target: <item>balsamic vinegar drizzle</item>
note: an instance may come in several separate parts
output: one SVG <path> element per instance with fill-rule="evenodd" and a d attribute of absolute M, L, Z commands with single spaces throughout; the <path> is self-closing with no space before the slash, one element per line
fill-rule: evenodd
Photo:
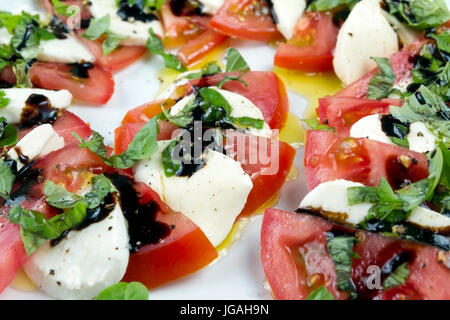
<path fill-rule="evenodd" d="M 113 174 L 107 174 L 107 176 L 112 182 L 118 190 L 121 196 L 121 207 L 124 215 L 128 222 L 128 226 L 130 239 L 130 251 L 133 253 L 138 252 L 141 247 L 147 244 L 155 244 L 169 235 L 174 226 L 170 226 L 162 222 L 156 221 L 156 215 L 159 209 L 158 205 L 153 201 L 149 203 L 142 205 L 140 203 L 134 187 L 134 183 L 132 179 L 126 176 L 115 173 Z"/>
<path fill-rule="evenodd" d="M 132 4 L 128 3 L 128 0 L 120 0 L 119 7 L 117 14 L 124 21 L 128 21 L 132 20 L 146 22 L 144 23 L 150 22 L 154 20 L 158 20 L 158 17 L 152 13 L 148 13 L 144 12 L 143 0 L 136 0 L 136 3 Z"/>
<path fill-rule="evenodd" d="M 93 68 L 95 66 L 91 63 L 89 62 L 86 62 L 82 63 L 75 63 L 69 64 L 71 67 L 71 73 L 76 77 L 84 79 L 88 79 L 89 77 L 89 70 Z"/>
<path fill-rule="evenodd" d="M 59 110 L 53 107 L 47 97 L 43 95 L 37 94 L 31 94 L 27 100 L 25 108 L 22 111 L 20 123 L 19 128 L 30 128 L 34 126 L 48 123 L 53 124 L 57 119 L 59 114 Z"/>

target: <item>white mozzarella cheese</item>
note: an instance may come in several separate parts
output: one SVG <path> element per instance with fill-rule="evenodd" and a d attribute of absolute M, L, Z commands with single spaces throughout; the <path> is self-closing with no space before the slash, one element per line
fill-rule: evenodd
<path fill-rule="evenodd" d="M 115 0 L 91 0 L 90 12 L 94 18 L 101 18 L 109 14 L 111 21 L 109 30 L 118 36 L 125 37 L 121 42 L 122 45 L 130 45 L 145 46 L 149 35 L 148 29 L 152 28 L 155 33 L 160 36 L 164 36 L 164 33 L 162 25 L 160 21 L 156 20 L 147 23 L 140 21 L 125 21 L 117 15 L 118 8 Z"/>
<path fill-rule="evenodd" d="M 124 275 L 128 264 L 129 255 L 127 222 L 123 215 L 120 205 L 116 204 L 112 212 L 104 219 L 81 230 L 72 230 L 54 248 L 47 242 L 33 254 L 24 266 L 25 271 L 32 281 L 44 292 L 50 296 L 59 299 L 92 299 L 105 288 L 120 281 Z"/>
<path fill-rule="evenodd" d="M 36 94 L 45 96 L 48 98 L 51 105 L 56 108 L 65 108 L 70 105 L 72 100 L 72 96 L 70 92 L 66 90 L 55 91 L 42 89 L 16 88 L 10 88 L 8 89 L 3 89 L 6 98 L 10 99 L 9 104 L 5 107 L 0 109 L 0 117 L 5 117 L 9 123 L 19 123 L 21 119 L 21 115 L 23 110 L 26 106 L 26 102 L 32 94 Z"/>
<path fill-rule="evenodd" d="M 291 39 L 294 34 L 295 28 L 301 17 L 306 7 L 306 0 L 272 0 L 273 8 L 277 18 L 277 28 L 283 36 L 287 39 Z"/>
<path fill-rule="evenodd" d="M 379 114 L 367 116 L 357 121 L 350 129 L 350 136 L 354 138 L 364 138 L 389 144 L 393 144 L 391 140 L 382 129 L 380 118 Z M 409 149 L 418 152 L 425 153 L 434 149 L 437 143 L 435 135 L 421 122 L 415 122 L 410 124 L 409 128 L 409 132 L 406 136 L 409 143 Z"/>
<path fill-rule="evenodd" d="M 322 183 L 307 194 L 300 204 L 299 208 L 306 209 L 318 212 L 323 216 L 331 220 L 352 225 L 356 225 L 364 221 L 365 217 L 369 214 L 369 210 L 373 204 L 368 203 L 364 203 L 353 205 L 348 205 L 347 189 L 351 187 L 363 186 L 362 184 L 345 180 L 335 180 Z M 407 221 L 422 227 L 436 231 L 450 228 L 450 218 L 429 209 L 421 207 L 416 207 L 411 213 Z"/>
<path fill-rule="evenodd" d="M 251 101 L 242 95 L 226 90 L 219 89 L 215 87 L 209 87 L 220 93 L 228 102 L 232 108 L 230 116 L 236 118 L 243 117 L 247 117 L 255 119 L 264 120 L 264 116 L 259 108 Z M 243 131 L 248 134 L 268 138 L 272 137 L 272 131 L 267 123 L 264 121 L 263 128 L 261 129 L 252 128 L 252 127 L 247 128 L 243 128 Z M 183 110 L 188 103 L 195 98 L 194 93 L 185 97 L 176 103 L 170 110 L 170 115 L 176 115 Z"/>
<path fill-rule="evenodd" d="M 350 136 L 354 138 L 367 138 L 371 140 L 377 141 L 389 144 L 392 144 L 391 140 L 385 133 L 382 129 L 382 127 L 380 119 L 380 115 L 375 114 L 368 116 L 364 117 L 354 123 L 350 130 Z"/>
<path fill-rule="evenodd" d="M 419 152 L 425 153 L 434 149 L 436 145 L 436 138 L 432 132 L 426 127 L 424 123 L 420 122 L 415 122 L 410 124 L 410 131 L 407 135 L 407 139 L 409 143 L 409 148 L 414 151 Z"/>
<path fill-rule="evenodd" d="M 199 0 L 199 1 L 202 5 L 201 10 L 202 8 L 202 12 L 206 14 L 213 15 L 217 13 L 217 12 L 224 3 L 224 0 Z"/>
<path fill-rule="evenodd" d="M 65 143 L 63 138 L 59 136 L 50 124 L 44 124 L 35 128 L 27 134 L 11 149 L 7 153 L 9 157 L 17 162 L 17 167 L 19 170 L 25 165 L 19 160 L 20 156 L 25 156 L 30 161 L 37 159 L 64 147 Z"/>
<path fill-rule="evenodd" d="M 348 84 L 358 79 L 371 70 L 376 67 L 376 64 L 370 57 L 388 57 L 398 51 L 398 41 L 396 33 L 383 15 L 378 0 L 363 0 L 355 5 L 353 9 L 338 33 L 337 42 L 333 62 L 335 72 L 340 79 L 344 84 Z"/>
<path fill-rule="evenodd" d="M 45 41 L 40 42 L 39 53 L 37 59 L 41 61 L 50 62 L 55 62 L 68 64 L 73 63 L 94 62 L 95 60 L 94 56 L 90 52 L 75 36 L 71 35 L 67 35 L 67 39 L 56 39 Z"/>
<path fill-rule="evenodd" d="M 326 217 L 339 222 L 344 222 L 356 225 L 362 222 L 368 213 L 368 211 L 372 205 L 364 203 L 350 206 L 348 203 L 347 189 L 351 187 L 361 187 L 363 184 L 345 180 L 335 180 L 333 181 L 325 182 L 320 184 L 306 195 L 300 204 L 299 208 L 307 209 L 315 211 L 319 211 Z"/>
<path fill-rule="evenodd" d="M 159 151 L 148 160 L 140 161 L 134 168 L 134 172 L 136 181 L 144 183 L 151 187 L 171 209 L 183 213 L 199 227 L 214 246 L 218 246 L 226 237 L 231 230 L 235 220 L 242 210 L 247 200 L 248 195 L 253 186 L 251 179 L 243 170 L 240 163 L 218 152 L 208 149 L 206 153 L 206 165 L 194 173 L 191 177 L 165 176 L 162 164 L 162 152 L 171 141 L 160 141 L 159 146 Z"/>
<path fill-rule="evenodd" d="M 405 24 L 400 22 L 396 17 L 383 10 L 382 11 L 383 15 L 397 33 L 399 39 L 401 43 L 405 46 L 406 46 L 413 42 L 421 36 L 422 35 L 418 32 L 410 28 Z"/>

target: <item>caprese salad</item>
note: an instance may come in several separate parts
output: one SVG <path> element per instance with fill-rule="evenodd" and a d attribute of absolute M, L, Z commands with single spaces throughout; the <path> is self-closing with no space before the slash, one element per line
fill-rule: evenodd
<path fill-rule="evenodd" d="M 275 299 L 450 299 L 450 224 L 448 200 L 449 190 L 449 131 L 450 119 L 448 71 L 450 67 L 449 29 L 444 26 L 427 30 L 425 37 L 416 40 L 389 58 L 373 58 L 379 67 L 333 96 L 324 97 L 319 101 L 318 118 L 305 121 L 313 130 L 308 131 L 305 149 L 305 175 L 310 192 L 302 199 L 296 213 L 267 209 L 264 218 L 261 236 L 262 260 L 266 275 Z"/>

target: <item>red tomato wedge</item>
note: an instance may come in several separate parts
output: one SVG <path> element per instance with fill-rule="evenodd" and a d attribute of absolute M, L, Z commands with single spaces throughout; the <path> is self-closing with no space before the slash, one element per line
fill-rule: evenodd
<path fill-rule="evenodd" d="M 317 110 L 321 123 L 327 124 L 331 127 L 335 128 L 338 134 L 348 136 L 352 125 L 363 117 L 375 114 L 390 114 L 389 105 L 400 106 L 404 103 L 399 99 L 384 99 L 380 101 L 376 100 L 351 97 L 331 96 L 327 96 L 319 99 L 319 106 Z"/>
<path fill-rule="evenodd" d="M 338 29 L 333 23 L 332 17 L 329 13 L 307 12 L 301 19 L 297 25 L 294 37 L 286 43 L 281 43 L 278 48 L 276 53 L 274 62 L 276 66 L 289 69 L 297 70 L 305 72 L 324 72 L 333 71 L 333 54 L 332 52 L 336 44 Z"/>
<path fill-rule="evenodd" d="M 96 63 L 113 72 L 121 70 L 127 67 L 135 62 L 145 55 L 147 51 L 147 48 L 143 46 L 120 46 L 115 50 L 106 56 L 103 54 L 102 45 L 103 40 L 99 40 L 93 41 L 85 39 L 80 36 L 79 38 L 84 44 L 88 48 L 95 58 Z"/>
<path fill-rule="evenodd" d="M 414 182 L 428 177 L 428 163 L 425 155 L 396 146 L 362 138 L 340 137 L 331 132 L 321 131 L 308 131 L 305 149 L 305 157 L 304 161 L 307 184 L 310 190 L 323 182 L 338 179 L 345 179 L 371 186 L 377 186 L 383 176 L 387 179 L 394 189 L 398 189 L 400 185 L 406 181 Z"/>
<path fill-rule="evenodd" d="M 261 255 L 263 267 L 275 299 L 283 300 L 306 299 L 310 292 L 320 286 L 325 286 L 336 299 L 347 299 L 347 294 L 336 290 L 336 274 L 333 263 L 326 249 L 326 232 L 336 230 L 342 230 L 353 233 L 355 230 L 350 229 L 330 223 L 321 218 L 273 209 L 267 209 L 264 215 L 261 233 Z M 354 259 L 352 269 L 352 279 L 356 286 L 359 299 L 450 299 L 450 269 L 442 263 L 438 263 L 438 254 L 450 255 L 431 246 L 412 242 L 384 237 L 377 234 L 364 231 L 356 231 L 357 238 L 361 241 L 355 245 L 354 252 L 358 253 L 361 259 Z M 370 290 L 365 283 L 368 276 L 367 268 L 372 265 L 380 268 L 392 258 L 403 253 L 409 253 L 413 257 L 408 263 L 410 274 L 404 285 L 383 292 L 377 289 Z"/>
<path fill-rule="evenodd" d="M 213 30 L 207 29 L 202 33 L 198 36 L 190 40 L 184 45 L 180 48 L 177 54 L 178 57 L 185 66 L 188 66 L 192 64 L 202 58 L 212 50 L 227 40 L 228 37 Z"/>
<path fill-rule="evenodd" d="M 156 221 L 175 226 L 169 235 L 157 244 L 149 244 L 144 246 L 136 253 L 131 253 L 129 261 L 128 268 L 123 280 L 128 282 L 133 281 L 138 281 L 150 288 L 156 287 L 168 282 L 175 280 L 194 272 L 204 267 L 218 257 L 217 251 L 204 234 L 197 226 L 182 214 L 170 211 L 162 202 L 154 191 L 145 185 L 141 183 L 136 185 L 140 199 L 154 200 L 160 204 L 161 211 L 157 212 Z"/>
<path fill-rule="evenodd" d="M 405 47 L 400 51 L 391 56 L 389 59 L 391 63 L 393 70 L 396 75 L 396 83 L 411 77 L 411 72 L 413 65 L 412 57 L 416 56 L 420 51 L 423 46 L 427 41 L 423 39 L 418 39 L 409 45 Z M 371 79 L 375 73 L 377 69 L 375 69 L 365 75 L 361 78 L 350 84 L 345 88 L 336 94 L 335 96 L 346 96 L 362 98 L 366 98 L 368 91 L 368 85 Z"/>
<path fill-rule="evenodd" d="M 33 84 L 38 87 L 51 90 L 59 90 L 66 89 L 70 91 L 75 98 L 85 102 L 101 105 L 107 103 L 114 93 L 114 80 L 111 72 L 97 65 L 88 71 L 89 78 L 85 79 L 81 79 L 73 76 L 70 65 L 55 63 L 48 63 L 36 62 L 29 71 L 30 78 Z"/>
<path fill-rule="evenodd" d="M 213 17 L 210 23 L 210 27 L 219 32 L 232 37 L 243 39 L 270 42 L 283 38 L 278 31 L 271 15 L 267 2 L 263 0 L 226 0 L 224 4 Z"/>

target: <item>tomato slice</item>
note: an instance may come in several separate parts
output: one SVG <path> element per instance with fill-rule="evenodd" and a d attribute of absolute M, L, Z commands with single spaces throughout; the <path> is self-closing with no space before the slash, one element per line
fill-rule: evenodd
<path fill-rule="evenodd" d="M 413 67 L 413 63 L 412 58 L 418 54 L 423 46 L 427 41 L 423 39 L 418 39 L 398 52 L 393 55 L 389 58 L 394 72 L 396 75 L 396 83 L 411 77 L 411 71 Z M 374 69 L 361 78 L 350 84 L 345 88 L 336 94 L 335 96 L 342 96 L 363 98 L 367 98 L 368 90 L 368 84 L 375 73 L 377 69 Z"/>
<path fill-rule="evenodd" d="M 278 48 L 276 53 L 274 62 L 276 66 L 284 68 L 297 70 L 305 72 L 324 72 L 333 71 L 333 50 L 336 44 L 338 29 L 334 24 L 331 14 L 327 13 L 311 12 L 307 12 L 301 19 L 296 27 L 296 31 L 292 39 L 285 43 L 281 43 Z"/>
<path fill-rule="evenodd" d="M 114 93 L 114 80 L 111 72 L 100 66 L 96 65 L 88 71 L 89 78 L 85 79 L 81 79 L 74 76 L 71 72 L 71 66 L 65 64 L 36 62 L 29 71 L 30 78 L 33 84 L 38 87 L 51 90 L 59 90 L 66 89 L 70 91 L 76 99 L 86 102 L 99 105 L 107 103 Z"/>
<path fill-rule="evenodd" d="M 335 128 L 337 133 L 348 136 L 352 125 L 365 116 L 376 114 L 389 114 L 390 112 L 389 108 L 391 105 L 400 106 L 404 103 L 399 99 L 384 99 L 380 101 L 369 99 L 350 97 L 327 96 L 319 99 L 319 106 L 317 110 L 321 122 Z"/>
<path fill-rule="evenodd" d="M 308 131 L 305 149 L 305 173 L 308 187 L 311 189 L 323 182 L 338 179 L 345 179 L 371 186 L 377 186 L 383 176 L 389 181 L 393 188 L 397 189 L 406 181 L 414 182 L 428 177 L 428 163 L 425 155 L 400 147 L 363 138 L 340 137 L 331 132 L 321 131 Z"/>
<path fill-rule="evenodd" d="M 188 41 L 188 42 L 179 49 L 177 56 L 185 66 L 189 66 L 203 57 L 212 50 L 227 40 L 228 37 L 213 30 L 208 29 L 197 37 Z"/>
<path fill-rule="evenodd" d="M 124 277 L 123 281 L 138 281 L 150 288 L 156 287 L 168 282 L 175 280 L 194 272 L 204 267 L 218 257 L 217 251 L 201 230 L 192 222 L 182 214 L 168 211 L 168 207 L 160 206 L 162 210 L 157 213 L 156 220 L 174 227 L 169 235 L 158 243 L 145 245 L 137 252 L 130 255 L 127 271 Z M 152 199 L 161 204 L 161 200 L 150 188 L 143 184 L 138 184 L 137 188 L 140 198 L 149 200 Z"/>
<path fill-rule="evenodd" d="M 142 46 L 120 46 L 114 51 L 107 55 L 103 55 L 102 44 L 104 40 L 100 40 L 93 41 L 85 39 L 80 36 L 79 38 L 95 57 L 95 62 L 99 64 L 105 68 L 113 72 L 121 70 L 132 64 L 145 55 L 147 51 L 146 47 Z"/>
<path fill-rule="evenodd" d="M 267 2 L 263 0 L 226 0 L 224 4 L 213 17 L 209 25 L 215 30 L 231 37 L 243 39 L 269 42 L 279 40 L 282 36 L 278 31 L 271 15 Z"/>
<path fill-rule="evenodd" d="M 352 273 L 352 279 L 355 284 L 360 299 L 393 299 L 397 298 L 410 299 L 450 299 L 450 269 L 443 264 L 438 262 L 437 258 L 439 254 L 449 255 L 433 247 L 413 242 L 384 237 L 380 235 L 364 231 L 358 231 L 333 224 L 321 218 L 273 209 L 267 209 L 264 215 L 261 232 L 261 255 L 264 271 L 275 298 L 282 300 L 305 299 L 311 291 L 320 286 L 325 286 L 336 299 L 347 299 L 347 294 L 336 289 L 336 274 L 333 263 L 326 249 L 326 232 L 332 231 L 336 229 L 356 233 L 360 242 L 355 245 L 354 250 L 362 258 L 353 260 Z M 392 258 L 405 252 L 410 253 L 412 258 L 408 263 L 410 274 L 404 285 L 384 292 L 378 289 L 369 289 L 365 282 L 370 273 L 367 268 L 371 266 L 377 266 L 381 269 L 383 265 Z"/>

